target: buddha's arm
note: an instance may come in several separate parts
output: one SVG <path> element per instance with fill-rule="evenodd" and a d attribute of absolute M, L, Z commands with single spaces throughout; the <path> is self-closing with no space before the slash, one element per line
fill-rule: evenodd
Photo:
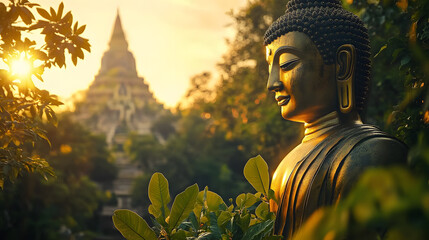
<path fill-rule="evenodd" d="M 358 144 L 354 148 L 346 158 L 337 178 L 333 202 L 335 203 L 345 197 L 356 184 L 360 177 L 368 168 L 389 166 L 396 165 L 404 165 L 405 167 L 407 156 L 407 147 L 402 143 L 394 139 L 385 137 L 378 137 L 369 139 Z"/>

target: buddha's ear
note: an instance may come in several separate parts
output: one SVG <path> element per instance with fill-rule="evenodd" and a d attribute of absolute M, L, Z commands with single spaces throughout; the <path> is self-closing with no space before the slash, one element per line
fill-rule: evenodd
<path fill-rule="evenodd" d="M 350 44 L 344 44 L 337 49 L 336 60 L 336 78 L 337 88 L 338 94 L 339 108 L 342 113 L 348 113 L 353 110 L 354 106 L 354 80 L 355 74 L 356 56 L 355 47 Z"/>

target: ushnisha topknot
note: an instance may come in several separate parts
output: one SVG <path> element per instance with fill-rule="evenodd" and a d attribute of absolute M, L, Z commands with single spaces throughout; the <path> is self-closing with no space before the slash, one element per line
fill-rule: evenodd
<path fill-rule="evenodd" d="M 285 14 L 276 20 L 267 30 L 264 37 L 264 44 L 268 45 L 281 36 L 294 31 L 304 33 L 313 41 L 322 57 L 325 64 L 333 64 L 335 61 L 336 52 L 339 47 L 344 44 L 351 44 L 355 46 L 356 50 L 356 77 L 355 86 L 356 106 L 357 110 L 361 112 L 365 106 L 369 86 L 371 65 L 370 64 L 370 51 L 368 31 L 361 20 L 355 15 L 342 8 L 341 1 L 337 0 L 292 0 L 287 3 Z"/>

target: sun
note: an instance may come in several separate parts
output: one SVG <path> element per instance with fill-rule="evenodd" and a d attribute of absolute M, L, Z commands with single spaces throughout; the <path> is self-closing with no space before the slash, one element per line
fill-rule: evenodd
<path fill-rule="evenodd" d="M 21 53 L 19 58 L 12 61 L 10 67 L 11 65 L 11 70 L 12 74 L 18 76 L 23 77 L 27 76 L 31 73 L 32 67 L 29 60 L 26 58 L 26 54 L 25 53 Z"/>

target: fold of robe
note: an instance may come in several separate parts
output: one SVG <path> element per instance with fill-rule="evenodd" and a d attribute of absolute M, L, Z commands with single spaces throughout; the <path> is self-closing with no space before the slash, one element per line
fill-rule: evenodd
<path fill-rule="evenodd" d="M 293 234 L 315 210 L 323 206 L 335 204 L 341 196 L 348 192 L 357 178 L 362 173 L 352 174 L 353 181 L 349 181 L 348 176 L 344 176 L 339 173 L 342 171 L 349 172 L 354 170 L 344 168 L 354 168 L 362 170 L 368 167 L 377 166 L 377 162 L 369 164 L 366 161 L 350 163 L 351 158 L 347 158 L 353 150 L 360 144 L 370 139 L 379 138 L 386 138 L 391 139 L 402 145 L 405 145 L 402 143 L 373 126 L 362 124 L 360 125 L 338 126 L 328 132 L 328 136 L 323 140 L 302 159 L 294 167 L 286 183 L 285 188 L 278 205 L 276 222 L 274 228 L 274 233 L 285 236 L 285 239 L 290 238 Z"/>

